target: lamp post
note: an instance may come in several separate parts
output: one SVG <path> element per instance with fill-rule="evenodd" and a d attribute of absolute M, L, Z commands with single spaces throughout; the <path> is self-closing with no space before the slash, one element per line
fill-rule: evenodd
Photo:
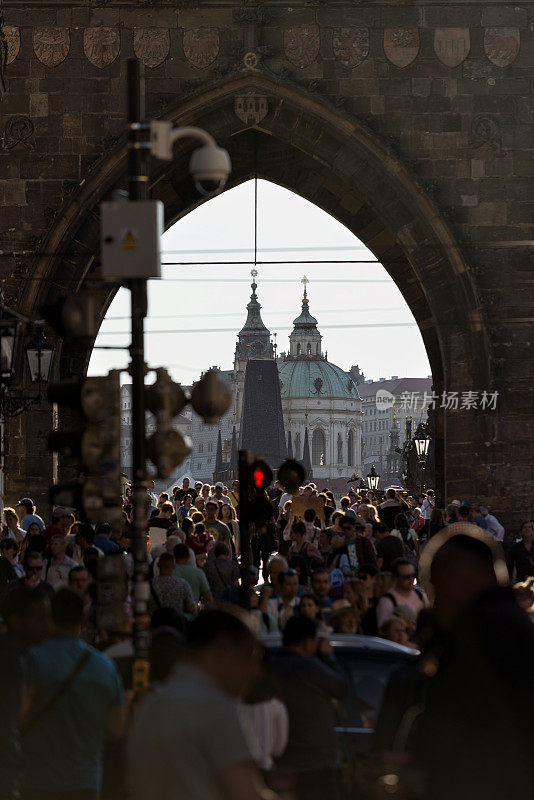
<path fill-rule="evenodd" d="M 145 385 L 144 321 L 147 315 L 147 277 L 154 274 L 149 271 L 138 273 L 125 282 L 131 292 L 131 321 L 130 372 L 132 380 L 132 443 L 133 511 L 132 540 L 134 559 L 133 595 L 134 601 L 134 622 L 133 641 L 134 645 L 133 684 L 134 692 L 149 687 L 149 672 L 150 620 L 148 613 L 149 588 L 146 539 L 146 496 Z M 231 170 L 231 163 L 227 152 L 217 146 L 215 140 L 204 130 L 193 127 L 176 128 L 166 121 L 147 122 L 145 118 L 145 93 L 144 66 L 136 59 L 130 59 L 127 64 L 128 92 L 128 176 L 130 205 L 149 200 L 149 155 L 171 161 L 173 144 L 181 138 L 194 138 L 202 145 L 195 149 L 190 160 L 189 169 L 198 190 L 203 194 L 210 194 L 224 186 Z"/>
<path fill-rule="evenodd" d="M 377 491 L 380 477 L 376 472 L 374 463 L 370 471 L 366 477 L 368 489 L 372 491 Z"/>
<path fill-rule="evenodd" d="M 42 382 L 48 382 L 50 376 L 54 347 L 45 338 L 42 324 L 38 323 L 36 327 L 35 335 L 31 341 L 26 347 L 26 353 L 30 374 L 31 382 L 38 382 L 38 394 L 36 400 L 37 404 L 40 406 L 42 402 Z"/>
<path fill-rule="evenodd" d="M 422 477 L 421 479 L 423 493 L 425 488 L 424 474 L 430 443 L 430 437 L 426 429 L 426 425 L 422 422 L 420 422 L 414 436 L 414 441 L 416 452 L 421 468 Z"/>

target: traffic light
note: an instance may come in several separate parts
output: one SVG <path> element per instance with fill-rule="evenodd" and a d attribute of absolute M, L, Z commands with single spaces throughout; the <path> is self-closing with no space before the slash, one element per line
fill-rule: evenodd
<path fill-rule="evenodd" d="M 95 338 L 98 333 L 99 323 L 94 294 L 88 291 L 81 291 L 76 294 L 62 295 L 52 303 L 46 304 L 39 308 L 39 312 L 58 336 L 80 340 L 86 339 L 91 340 Z"/>
<path fill-rule="evenodd" d="M 180 413 L 188 402 L 187 398 L 180 385 L 172 381 L 166 369 L 162 368 L 156 370 L 157 377 L 155 383 L 145 388 L 145 402 L 148 409 L 154 414 L 156 421 L 156 430 L 147 441 L 147 455 L 157 468 L 158 477 L 162 479 L 168 479 L 175 467 L 182 463 L 192 449 L 192 444 L 189 437 L 184 437 L 176 430 L 172 426 L 173 419 Z"/>
<path fill-rule="evenodd" d="M 79 510 L 81 519 L 94 524 L 101 522 L 117 523 L 121 520 L 120 443 L 120 390 L 119 371 L 113 370 L 105 376 L 55 384 L 51 384 L 48 389 L 48 400 L 62 407 L 72 409 L 75 427 L 69 430 L 58 429 L 51 432 L 48 438 L 48 448 L 63 457 L 76 459 L 76 478 L 70 482 L 52 487 L 50 498 L 54 505 L 70 506 Z"/>
<path fill-rule="evenodd" d="M 305 481 L 305 471 L 303 466 L 297 461 L 293 459 L 288 459 L 279 467 L 277 479 L 288 493 L 294 494 Z"/>
<path fill-rule="evenodd" d="M 273 473 L 269 466 L 264 460 L 256 459 L 249 464 L 248 471 L 248 494 L 249 498 L 248 507 L 248 514 L 249 520 L 259 526 L 264 525 L 271 520 L 273 513 L 273 506 L 264 493 L 266 489 L 271 483 L 273 478 Z"/>

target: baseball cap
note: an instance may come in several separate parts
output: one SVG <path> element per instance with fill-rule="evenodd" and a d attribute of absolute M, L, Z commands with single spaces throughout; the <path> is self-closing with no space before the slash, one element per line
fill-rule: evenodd
<path fill-rule="evenodd" d="M 75 508 L 57 506 L 59 507 L 54 508 L 52 512 L 52 517 L 57 519 L 64 516 L 68 516 L 75 513 Z"/>
<path fill-rule="evenodd" d="M 215 484 L 215 488 L 224 488 L 224 484 L 220 481 Z"/>
<path fill-rule="evenodd" d="M 23 497 L 17 504 L 17 506 L 23 506 L 28 508 L 32 508 L 34 507 L 34 503 L 33 502 L 30 498 L 26 497 Z"/>

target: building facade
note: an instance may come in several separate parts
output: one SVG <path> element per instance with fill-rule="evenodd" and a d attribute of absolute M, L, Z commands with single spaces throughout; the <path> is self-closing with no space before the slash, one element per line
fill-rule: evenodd
<path fill-rule="evenodd" d="M 362 440 L 363 452 L 362 467 L 365 475 L 374 463 L 377 473 L 393 483 L 397 465 L 393 456 L 396 446 L 402 447 L 406 438 L 406 425 L 411 419 L 413 432 L 420 421 L 426 421 L 428 403 L 424 402 L 425 395 L 430 396 L 432 392 L 432 378 L 400 378 L 394 375 L 389 379 L 381 378 L 377 381 L 365 380 L 362 375 L 358 387 L 362 401 Z M 350 373 L 354 375 L 358 367 L 353 367 Z M 397 466 L 402 469 L 400 460 Z"/>
<path fill-rule="evenodd" d="M 270 334 L 261 317 L 261 306 L 258 300 L 256 279 L 257 271 L 253 270 L 252 294 L 247 309 L 247 319 L 239 333 L 235 352 L 233 372 L 220 371 L 221 377 L 231 385 L 233 400 L 232 407 L 217 426 L 206 426 L 194 417 L 192 431 L 194 449 L 191 460 L 192 473 L 195 479 L 211 482 L 215 468 L 218 434 L 220 429 L 222 446 L 222 462 L 230 462 L 232 434 L 235 425 L 238 441 L 240 436 L 246 366 L 250 360 L 276 360 L 279 375 L 286 442 L 295 459 L 304 460 L 304 444 L 306 427 L 308 431 L 309 446 L 314 479 L 325 480 L 347 479 L 355 471 L 361 470 L 361 402 L 356 384 L 349 374 L 330 362 L 322 349 L 322 337 L 317 327 L 317 320 L 310 315 L 307 293 L 305 289 L 301 312 L 294 322 L 294 328 L 289 338 L 289 351 L 276 357 Z"/>

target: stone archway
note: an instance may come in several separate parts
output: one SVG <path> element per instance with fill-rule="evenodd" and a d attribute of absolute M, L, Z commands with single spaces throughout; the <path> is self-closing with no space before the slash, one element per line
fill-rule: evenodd
<path fill-rule="evenodd" d="M 490 385 L 488 337 L 472 271 L 442 216 L 416 179 L 400 161 L 377 137 L 345 116 L 340 110 L 288 83 L 251 71 L 193 94 L 164 117 L 178 124 L 194 124 L 208 129 L 231 154 L 234 169 L 228 189 L 256 175 L 295 191 L 341 221 L 375 254 L 398 285 L 420 329 L 433 372 L 435 391 L 451 390 L 464 391 Z M 89 285 L 98 299 L 102 318 L 116 290 L 101 282 L 98 263 L 99 204 L 114 189 L 125 186 L 125 149 L 123 144 L 98 163 L 62 211 L 39 251 L 45 254 L 35 264 L 32 282 L 22 309 L 28 312 L 57 295 L 61 288 L 72 293 Z M 459 446 L 466 441 L 465 420 L 436 410 L 436 485 L 442 498 L 450 494 L 452 486 L 467 495 L 472 494 L 472 477 L 463 465 Z M 185 147 L 177 151 L 173 164 L 157 166 L 153 173 L 152 195 L 165 203 L 167 227 L 201 202 L 186 171 L 190 151 Z M 56 366 L 57 377 L 84 374 L 91 350 L 64 341 Z M 469 418 L 470 439 L 485 441 L 485 418 Z M 257 120 L 244 123 L 240 111 L 244 97 Z"/>

